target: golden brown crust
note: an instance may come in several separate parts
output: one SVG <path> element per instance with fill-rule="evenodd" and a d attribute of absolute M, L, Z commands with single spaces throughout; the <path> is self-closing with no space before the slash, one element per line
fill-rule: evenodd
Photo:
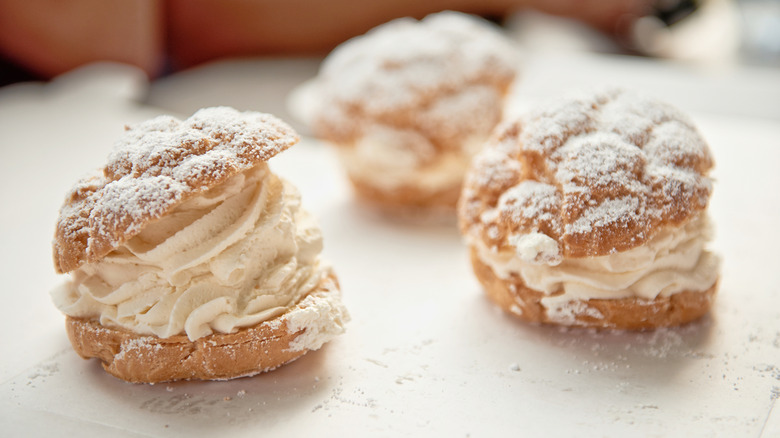
<path fill-rule="evenodd" d="M 603 256 L 637 247 L 647 242 L 663 228 L 682 226 L 707 208 L 712 186 L 708 174 L 713 162 L 708 146 L 687 117 L 668 105 L 628 91 L 608 90 L 544 106 L 520 119 L 509 122 L 499 128 L 474 162 L 467 176 L 459 209 L 460 226 L 463 233 L 501 250 L 511 250 L 510 237 L 539 232 L 557 241 L 561 257 L 576 258 Z"/>
<path fill-rule="evenodd" d="M 227 334 L 213 334 L 191 342 L 184 334 L 162 339 L 152 335 L 140 335 L 125 329 L 105 327 L 95 320 L 66 317 L 66 327 L 68 336 L 76 352 L 85 359 L 94 358 L 101 360 L 104 369 L 114 376 L 130 382 L 143 383 L 153 383 L 178 380 L 223 380 L 253 375 L 270 370 L 296 359 L 306 353 L 309 349 L 292 344 L 309 329 L 304 328 L 293 331 L 289 327 L 295 324 L 292 320 L 296 311 L 304 310 L 318 300 L 322 303 L 330 295 L 339 293 L 335 275 L 325 278 L 309 295 L 309 300 L 304 299 L 286 313 L 274 319 Z M 330 323 L 335 326 L 344 322 L 335 317 Z"/>
<path fill-rule="evenodd" d="M 717 287 L 717 282 L 705 291 L 686 291 L 650 300 L 635 298 L 577 300 L 576 304 L 571 306 L 573 319 L 563 322 L 552 317 L 542 303 L 543 293 L 527 287 L 519 276 L 513 274 L 510 279 L 503 279 L 497 276 L 492 269 L 479 258 L 477 249 L 471 247 L 471 258 L 473 269 L 489 298 L 496 303 L 504 310 L 526 321 L 537 323 L 558 324 L 597 328 L 641 330 L 681 325 L 699 319 L 708 312 L 712 304 Z"/>
<path fill-rule="evenodd" d="M 101 172 L 81 179 L 67 196 L 58 220 L 53 247 L 55 269 L 60 273 L 72 271 L 84 263 L 96 261 L 138 233 L 146 224 L 163 216 L 189 197 L 215 186 L 243 171 L 253 167 L 295 144 L 298 140 L 297 134 L 287 125 L 270 115 L 251 112 L 242 113 L 230 108 L 205 108 L 182 122 L 170 116 L 161 116 L 126 129 Z"/>

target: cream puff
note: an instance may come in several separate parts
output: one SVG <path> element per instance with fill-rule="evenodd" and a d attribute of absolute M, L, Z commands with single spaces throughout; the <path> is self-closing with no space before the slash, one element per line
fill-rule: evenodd
<path fill-rule="evenodd" d="M 334 145 L 359 198 L 381 206 L 454 209 L 469 161 L 482 145 L 502 117 L 504 99 L 517 74 L 518 60 L 516 49 L 489 23 L 473 16 L 452 12 L 440 12 L 419 20 L 408 18 L 394 20 L 341 44 L 324 60 L 318 75 L 306 89 L 306 99 L 299 99 L 298 111 L 317 137 Z"/>
<path fill-rule="evenodd" d="M 109 156 L 107 164 L 98 172 L 77 182 L 66 198 L 57 223 L 53 248 L 55 269 L 60 273 L 69 273 L 69 279 L 52 292 L 53 301 L 66 316 L 67 333 L 76 352 L 84 358 L 99 358 L 107 372 L 126 381 L 151 383 L 184 379 L 229 379 L 268 371 L 317 349 L 343 331 L 349 316 L 343 305 L 335 273 L 320 257 L 323 236 L 315 220 L 300 204 L 300 196 L 296 188 L 270 171 L 266 161 L 298 142 L 298 135 L 288 126 L 271 115 L 220 107 L 202 109 L 184 121 L 164 115 L 127 128 Z"/>
<path fill-rule="evenodd" d="M 671 106 L 630 91 L 611 89 L 552 102 L 500 127 L 469 170 L 459 207 L 460 228 L 470 249 L 474 269 L 488 296 L 505 310 L 531 322 L 604 328 L 645 329 L 683 324 L 705 315 L 711 307 L 719 276 L 719 258 L 706 248 L 712 234 L 707 208 L 713 183 L 708 175 L 714 163 L 707 144 L 688 117 Z"/>

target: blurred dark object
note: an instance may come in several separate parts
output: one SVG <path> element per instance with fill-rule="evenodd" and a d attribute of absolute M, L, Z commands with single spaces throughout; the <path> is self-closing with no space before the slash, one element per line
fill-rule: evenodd
<path fill-rule="evenodd" d="M 100 60 L 121 62 L 139 67 L 151 77 L 159 74 L 163 65 L 163 30 L 161 24 L 162 13 L 160 0 L 23 0 L 0 0 L 0 55 L 36 76 L 50 78 L 80 65 Z"/>
<path fill-rule="evenodd" d="M 220 58 L 272 55 L 323 55 L 345 40 L 399 16 L 422 17 L 437 10 L 452 9 L 502 20 L 518 11 L 536 10 L 552 17 L 563 17 L 555 28 L 571 27 L 580 35 L 596 30 L 595 45 L 613 51 L 631 51 L 651 56 L 705 62 L 731 62 L 744 59 L 758 63 L 777 62 L 780 54 L 780 2 L 775 0 L 431 0 L 424 2 L 408 0 L 328 0 L 290 1 L 282 0 L 0 0 L 0 57 L 8 61 L 0 65 L 0 79 L 4 83 L 31 78 L 51 78 L 81 65 L 97 61 L 117 61 L 139 67 L 151 78 Z M 537 30 L 543 24 L 531 22 Z M 535 18 L 531 13 L 526 23 Z"/>
<path fill-rule="evenodd" d="M 549 14 L 574 18 L 608 34 L 618 34 L 627 17 L 637 17 L 647 13 L 653 0 L 492 0 L 485 1 L 465 0 L 428 0 L 423 2 L 410 0 L 386 0 L 382 1 L 346 0 L 291 2 L 284 0 L 167 0 L 166 23 L 169 55 L 174 68 L 186 68 L 212 59 L 229 56 L 242 56 L 262 54 L 326 54 L 339 44 L 374 27 L 398 17 L 409 16 L 419 19 L 428 14 L 448 9 L 484 16 L 500 20 L 520 9 L 536 9 Z"/>
<path fill-rule="evenodd" d="M 423 2 L 408 0 L 332 0 L 328 1 L 244 0 L 0 0 L 0 55 L 37 76 L 49 78 L 84 64 L 96 61 L 116 61 L 138 66 L 151 77 L 160 76 L 167 68 L 178 70 L 218 58 L 275 55 L 325 54 L 343 41 L 390 20 L 403 16 L 421 18 L 427 14 L 447 9 L 502 19 L 516 10 L 534 8 L 546 13 L 573 18 L 609 35 L 620 34 L 625 28 L 626 18 L 643 16 L 653 0 L 432 0 Z"/>
<path fill-rule="evenodd" d="M 40 76 L 36 75 L 12 61 L 0 55 L 0 87 L 14 83 L 29 81 L 34 81 L 44 79 Z"/>
<path fill-rule="evenodd" d="M 392 19 L 404 16 L 420 18 L 430 13 L 449 8 L 482 15 L 502 12 L 495 6 L 498 2 L 430 0 L 424 2 L 404 0 L 396 1 L 334 0 L 329 1 L 243 0 L 166 0 L 166 26 L 168 55 L 174 69 L 187 68 L 216 58 L 257 55 L 302 55 L 325 54 L 344 41 Z"/>
<path fill-rule="evenodd" d="M 653 14 L 667 26 L 670 26 L 684 19 L 696 11 L 700 5 L 700 1 L 690 0 L 658 0 L 653 8 L 654 12 Z"/>
<path fill-rule="evenodd" d="M 627 42 L 628 46 L 641 53 L 650 56 L 710 64 L 719 64 L 732 63 L 737 57 L 740 38 L 740 27 L 738 10 L 733 0 L 660 0 L 655 3 L 653 12 L 639 19 L 634 22 Z"/>
<path fill-rule="evenodd" d="M 772 66 L 780 66 L 780 0 L 658 0 L 652 13 L 636 21 L 631 32 L 628 45 L 642 53 L 652 56 L 705 63 L 731 63 L 738 62 Z"/>

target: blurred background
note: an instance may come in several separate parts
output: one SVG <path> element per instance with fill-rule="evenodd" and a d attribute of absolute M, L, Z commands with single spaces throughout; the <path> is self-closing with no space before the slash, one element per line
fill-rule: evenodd
<path fill-rule="evenodd" d="M 227 58 L 264 57 L 323 56 L 340 43 L 377 25 L 401 16 L 421 17 L 440 10 L 451 9 L 477 14 L 501 24 L 520 45 L 530 50 L 547 50 L 610 53 L 678 60 L 699 65 L 730 65 L 735 64 L 780 67 L 780 0 L 499 0 L 477 1 L 462 0 L 398 1 L 382 0 L 367 2 L 356 0 L 176 0 L 0 0 L 0 86 L 20 81 L 48 79 L 95 61 L 116 61 L 139 67 L 151 80 L 213 61 Z"/>

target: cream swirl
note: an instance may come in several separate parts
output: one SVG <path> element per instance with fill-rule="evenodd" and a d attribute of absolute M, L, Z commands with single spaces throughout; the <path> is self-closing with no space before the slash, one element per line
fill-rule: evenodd
<path fill-rule="evenodd" d="M 719 257 L 704 248 L 711 235 L 710 218 L 702 216 L 677 228 L 669 227 L 661 231 L 645 244 L 627 251 L 598 257 L 584 258 L 561 258 L 557 253 L 557 248 L 550 248 L 549 241 L 541 236 L 518 236 L 512 240 L 517 247 L 516 253 L 491 251 L 479 242 L 477 248 L 481 259 L 488 264 L 499 277 L 508 278 L 513 274 L 519 275 L 526 286 L 549 295 L 541 300 L 548 308 L 557 303 L 595 298 L 608 299 L 634 297 L 652 300 L 659 296 L 667 296 L 684 291 L 703 291 L 708 289 L 716 282 L 718 275 Z"/>
<path fill-rule="evenodd" d="M 269 171 L 263 163 L 181 204 L 170 214 L 146 227 L 142 232 L 98 262 L 86 264 L 73 272 L 70 280 L 52 292 L 53 301 L 62 312 L 73 317 L 96 318 L 105 326 L 123 327 L 141 334 L 152 334 L 163 338 L 185 333 L 192 341 L 215 332 L 229 333 L 276 317 L 298 302 L 318 284 L 329 269 L 320 265 L 318 256 L 322 248 L 321 233 L 312 216 L 300 207 L 300 196 L 295 188 Z"/>

